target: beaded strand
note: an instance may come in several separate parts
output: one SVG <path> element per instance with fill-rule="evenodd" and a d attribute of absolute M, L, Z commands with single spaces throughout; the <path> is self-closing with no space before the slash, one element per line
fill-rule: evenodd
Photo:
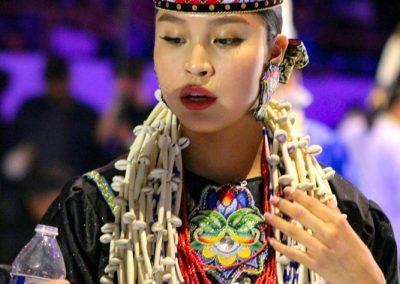
<path fill-rule="evenodd" d="M 99 241 L 110 245 L 109 262 L 105 269 L 105 275 L 101 277 L 100 284 L 114 284 L 113 276 L 117 273 L 119 284 L 182 283 L 212 283 L 207 278 L 204 268 L 195 251 L 190 247 L 187 214 L 183 208 L 187 205 L 183 188 L 183 169 L 181 151 L 189 145 L 189 140 L 179 135 L 179 126 L 176 116 L 160 101 L 143 125 L 136 127 L 134 131 L 136 138 L 130 149 L 127 159 L 116 161 L 115 169 L 125 172 L 125 176 L 115 176 L 111 185 L 114 191 L 119 193 L 114 202 L 118 205 L 114 222 L 105 224 L 101 229 L 102 234 Z M 330 168 L 322 169 L 314 157 L 322 151 L 320 146 L 309 146 L 310 137 L 300 137 L 295 131 L 290 113 L 290 105 L 271 101 L 268 106 L 263 123 L 266 128 L 264 153 L 269 169 L 262 177 L 268 176 L 265 191 L 264 211 L 282 216 L 278 209 L 268 205 L 268 196 L 272 195 L 284 197 L 281 189 L 289 185 L 325 203 L 335 198 L 331 191 L 328 180 L 334 176 L 334 171 Z M 295 265 L 286 257 L 270 249 L 270 253 L 263 272 L 256 283 L 303 283 L 323 281 L 318 275 L 301 265 Z M 305 251 L 304 246 L 281 234 L 279 230 L 273 229 L 272 233 L 274 237 L 290 246 Z M 289 220 L 298 226 L 312 233 L 296 221 Z M 160 99 L 160 92 L 155 95 Z M 179 219 L 181 213 L 183 220 Z M 272 140 L 271 146 L 268 139 Z"/>

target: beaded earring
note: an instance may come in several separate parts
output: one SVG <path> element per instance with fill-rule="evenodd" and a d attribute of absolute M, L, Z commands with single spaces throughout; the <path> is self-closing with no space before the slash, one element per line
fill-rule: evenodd
<path fill-rule="evenodd" d="M 273 94 L 276 90 L 278 86 L 280 73 L 279 70 L 279 65 L 269 63 L 267 67 L 263 77 L 260 81 L 260 89 L 258 99 L 258 103 L 256 108 L 254 112 L 255 119 L 258 121 L 263 121 L 265 116 L 266 111 L 266 107 L 270 100 Z"/>

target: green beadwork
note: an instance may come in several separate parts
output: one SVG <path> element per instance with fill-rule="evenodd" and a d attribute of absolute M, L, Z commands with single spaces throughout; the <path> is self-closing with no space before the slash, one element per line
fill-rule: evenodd
<path fill-rule="evenodd" d="M 102 196 L 105 201 L 114 215 L 116 215 L 116 214 L 118 207 L 119 206 L 114 203 L 114 195 L 110 186 L 105 178 L 97 172 L 96 171 L 92 171 L 83 175 L 83 177 L 90 181 L 94 182 Z"/>

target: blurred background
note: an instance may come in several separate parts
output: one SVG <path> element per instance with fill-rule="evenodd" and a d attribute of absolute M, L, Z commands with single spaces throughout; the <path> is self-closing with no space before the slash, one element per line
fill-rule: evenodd
<path fill-rule="evenodd" d="M 101 165 L 125 152 L 134 139 L 131 129 L 142 122 L 155 102 L 153 95 L 157 85 L 152 63 L 154 9 L 152 0 L 1 0 L 0 5 L 0 247 L 0 263 L 10 264 L 18 251 L 31 238 L 34 227 L 67 180 Z M 400 231 L 400 181 L 397 176 L 400 171 L 400 104 L 398 100 L 400 96 L 399 78 L 400 68 L 400 2 L 396 0 L 335 0 L 329 1 L 297 0 L 284 11 L 289 22 L 284 31 L 291 37 L 298 37 L 303 40 L 309 52 L 311 63 L 302 73 L 296 73 L 290 83 L 279 90 L 279 98 L 291 101 L 299 116 L 301 131 L 312 136 L 312 142 L 322 145 L 325 150 L 321 159 L 354 183 L 369 197 L 377 201 L 389 215 L 398 235 Z"/>

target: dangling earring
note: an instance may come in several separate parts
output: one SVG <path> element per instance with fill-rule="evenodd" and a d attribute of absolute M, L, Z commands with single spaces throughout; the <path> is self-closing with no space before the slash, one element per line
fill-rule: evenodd
<path fill-rule="evenodd" d="M 272 96 L 275 92 L 278 86 L 279 80 L 279 65 L 269 63 L 265 71 L 264 75 L 260 81 L 260 89 L 258 99 L 258 103 L 256 108 L 254 112 L 255 119 L 258 121 L 263 121 L 265 117 L 266 109 L 267 105 L 269 102 Z"/>

